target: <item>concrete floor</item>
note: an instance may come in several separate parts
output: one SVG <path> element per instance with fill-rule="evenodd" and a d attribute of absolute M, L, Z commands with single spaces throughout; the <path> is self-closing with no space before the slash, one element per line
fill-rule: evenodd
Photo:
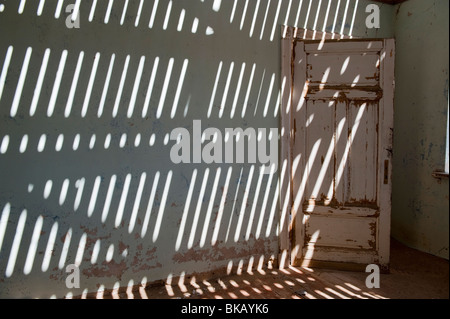
<path fill-rule="evenodd" d="M 448 261 L 407 247 L 393 240 L 391 244 L 391 268 L 389 274 L 381 274 L 380 281 L 380 288 L 367 288 L 365 284 L 368 273 L 292 267 L 283 270 L 275 269 L 270 269 L 255 271 L 251 273 L 245 272 L 239 275 L 226 275 L 207 280 L 199 279 L 182 284 L 170 285 L 155 285 L 147 288 L 125 289 L 110 293 L 82 296 L 82 298 L 151 299 L 449 299 L 449 265 Z"/>

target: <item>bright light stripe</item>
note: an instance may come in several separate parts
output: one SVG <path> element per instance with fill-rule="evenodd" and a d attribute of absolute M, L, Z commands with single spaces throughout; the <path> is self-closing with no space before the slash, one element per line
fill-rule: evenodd
<path fill-rule="evenodd" d="M 36 111 L 42 88 L 43 82 L 45 78 L 46 73 L 49 59 L 51 50 L 50 49 L 46 49 L 44 55 L 40 71 L 36 85 L 32 101 L 30 108 L 30 116 L 34 116 Z"/>
<path fill-rule="evenodd" d="M 76 0 L 76 3 L 75 3 L 71 18 L 72 22 L 75 22 L 78 18 L 79 13 L 80 9 L 81 0 Z"/>
<path fill-rule="evenodd" d="M 37 149 L 40 153 L 44 151 L 46 143 L 47 138 L 46 134 L 42 134 L 39 140 Z"/>
<path fill-rule="evenodd" d="M 277 100 L 275 104 L 274 111 L 274 117 L 276 118 L 278 115 L 279 108 L 281 103 L 281 95 L 285 88 L 287 76 L 283 77 L 282 83 L 281 90 L 279 90 Z"/>
<path fill-rule="evenodd" d="M 262 181 L 263 178 L 265 174 L 264 175 L 265 170 L 261 167 L 259 171 L 259 175 L 255 192 L 253 196 L 253 203 L 249 218 L 248 219 L 247 229 L 246 232 L 245 239 L 247 242 L 250 238 L 251 231 L 254 219 L 255 219 L 256 208 L 258 203 L 258 198 L 259 198 Z"/>
<path fill-rule="evenodd" d="M 315 39 L 317 28 L 318 21 L 320 12 L 320 9 L 322 4 L 322 0 L 319 0 L 319 2 L 318 6 L 316 10 L 316 14 L 313 27 L 314 32 L 313 33 L 313 39 Z"/>
<path fill-rule="evenodd" d="M 46 249 L 43 260 L 42 266 L 41 268 L 42 272 L 46 272 L 48 270 L 53 252 L 54 244 L 55 242 L 58 229 L 58 222 L 55 222 L 52 227 L 50 232 L 49 237 L 47 244 Z"/>
<path fill-rule="evenodd" d="M 163 87 L 156 115 L 156 116 L 158 120 L 161 116 L 163 109 L 167 93 L 168 88 L 170 81 L 171 76 L 174 62 L 174 58 L 170 58 L 168 65 L 167 71 Z"/>
<path fill-rule="evenodd" d="M 172 0 L 170 0 L 168 4 L 167 10 L 166 12 L 165 19 L 163 25 L 163 30 L 166 30 L 167 29 L 170 18 L 171 11 L 172 7 Z"/>
<path fill-rule="evenodd" d="M 305 30 L 306 33 L 309 17 L 311 12 L 312 0 L 310 0 L 309 3 L 305 19 L 304 27 L 303 27 Z"/>
<path fill-rule="evenodd" d="M 101 246 L 101 241 L 102 240 L 98 239 L 95 244 L 93 250 L 91 258 L 91 264 L 96 264 L 97 262 L 98 257 Z"/>
<path fill-rule="evenodd" d="M 95 207 L 98 196 L 98 194 L 101 182 L 101 177 L 99 176 L 97 176 L 95 180 L 91 196 L 88 208 L 87 215 L 88 217 L 92 217 Z"/>
<path fill-rule="evenodd" d="M 68 232 L 67 232 L 64 240 L 64 244 L 62 250 L 59 262 L 58 267 L 60 270 L 64 268 L 66 261 L 70 245 L 72 236 L 72 228 L 69 228 Z"/>
<path fill-rule="evenodd" d="M 23 13 L 26 2 L 26 0 L 21 0 L 18 10 L 18 13 L 21 14 Z"/>
<path fill-rule="evenodd" d="M 157 72 L 159 63 L 159 57 L 156 57 L 153 66 L 152 72 L 147 91 L 142 112 L 142 118 L 146 118 L 148 110 L 151 97 L 154 85 Z"/>
<path fill-rule="evenodd" d="M 131 97 L 127 114 L 127 117 L 130 118 L 133 116 L 134 109 L 136 103 L 137 95 L 141 81 L 143 70 L 145 63 L 145 56 L 142 56 L 140 60 L 140 61 L 137 72 Z"/>
<path fill-rule="evenodd" d="M 124 65 L 124 66 L 120 82 L 118 91 L 117 92 L 116 98 L 112 115 L 115 118 L 117 116 L 121 98 L 123 91 L 124 86 L 126 79 L 128 68 L 129 67 L 130 55 L 127 55 Z"/>
<path fill-rule="evenodd" d="M 93 134 L 91 137 L 89 145 L 89 149 L 91 149 L 91 151 L 94 147 L 96 142 L 96 134 Z"/>
<path fill-rule="evenodd" d="M 52 116 L 55 108 L 57 98 L 59 91 L 60 86 L 62 77 L 64 70 L 67 58 L 68 52 L 69 51 L 65 50 L 62 53 L 59 66 L 58 69 L 55 80 L 52 93 L 49 104 L 47 112 L 47 116 L 50 117 Z"/>
<path fill-rule="evenodd" d="M 109 1 L 107 9 L 105 16 L 104 23 L 106 24 L 110 23 L 109 22 L 110 17 L 113 4 L 114 0 L 109 0 Z"/>
<path fill-rule="evenodd" d="M 64 1 L 65 0 L 58 0 L 58 3 L 56 8 L 54 17 L 57 19 L 59 19 L 61 14 L 62 8 Z"/>
<path fill-rule="evenodd" d="M 73 151 L 79 150 L 78 149 L 80 141 L 80 134 L 76 134 L 74 138 L 73 145 L 72 147 Z"/>
<path fill-rule="evenodd" d="M 244 7 L 243 13 L 241 19 L 240 26 L 240 30 L 244 29 L 243 28 L 244 22 L 245 22 L 246 14 L 248 6 L 249 0 L 246 0 Z"/>
<path fill-rule="evenodd" d="M 182 9 L 180 15 L 178 24 L 177 29 L 177 31 L 182 31 L 183 23 L 184 23 L 185 13 L 185 9 Z"/>
<path fill-rule="evenodd" d="M 37 11 L 37 16 L 41 16 L 42 14 L 45 3 L 45 0 L 40 0 L 40 1 Z"/>
<path fill-rule="evenodd" d="M 250 189 L 252 183 L 255 165 L 251 165 L 251 166 L 248 177 L 246 187 L 244 192 L 244 196 L 242 200 L 241 209 L 239 214 L 238 223 L 237 223 L 235 232 L 234 241 L 237 242 L 239 241 L 240 234 L 245 214 L 245 210 L 247 206 L 248 202 L 248 198 Z"/>
<path fill-rule="evenodd" d="M 311 196 L 313 198 L 318 198 L 318 191 L 319 193 L 321 187 L 327 171 L 329 167 L 330 162 L 334 153 L 334 149 L 335 143 L 334 138 L 332 138 L 329 146 L 324 160 L 318 176 L 315 182 L 315 185 L 312 191 Z"/>
<path fill-rule="evenodd" d="M 11 207 L 10 203 L 7 203 L 3 209 L 2 214 L 0 221 L 0 252 L 1 252 L 3 241 L 6 230 L 8 223 Z"/>
<path fill-rule="evenodd" d="M 107 149 L 109 148 L 111 143 L 111 139 L 112 137 L 110 133 L 108 134 L 107 135 L 105 139 L 104 148 Z"/>
<path fill-rule="evenodd" d="M 117 177 L 116 175 L 112 175 L 111 178 L 110 183 L 109 181 L 108 193 L 106 194 L 105 205 L 103 208 L 102 217 L 102 223 L 104 223 L 105 222 L 107 217 L 108 217 L 109 209 L 111 205 L 112 195 L 113 195 L 116 184 Z"/>
<path fill-rule="evenodd" d="M 221 167 L 217 168 L 213 186 L 207 211 L 203 227 L 203 229 L 200 242 L 200 247 L 204 247 L 206 240 L 207 235 L 210 224 L 211 216 L 213 207 L 215 200 L 216 195 L 221 173 Z"/>
<path fill-rule="evenodd" d="M 84 190 L 85 180 L 85 178 L 80 178 L 82 179 L 77 180 L 75 184 L 76 189 L 77 187 L 77 193 L 74 202 L 74 211 L 77 211 L 81 202 L 83 190 Z"/>
<path fill-rule="evenodd" d="M 59 200 L 59 204 L 61 207 L 64 203 L 67 197 L 67 193 L 70 182 L 69 179 L 65 179 L 63 182 L 60 194 Z"/>
<path fill-rule="evenodd" d="M 198 28 L 199 20 L 198 18 L 194 18 L 191 30 L 192 31 L 190 32 L 195 34 L 197 32 Z"/>
<path fill-rule="evenodd" d="M 245 98 L 241 115 L 242 118 L 246 117 L 245 116 L 246 111 L 251 90 L 254 78 L 255 71 L 256 67 L 256 63 L 254 63 L 252 69 L 250 77 L 248 84 L 247 90 Z"/>
<path fill-rule="evenodd" d="M 340 34 L 341 36 L 341 39 L 344 34 L 345 24 L 345 22 L 347 17 L 349 4 L 350 0 L 347 0 L 346 5 L 344 10 L 344 14 L 342 22 Z"/>
<path fill-rule="evenodd" d="M 203 202 L 203 198 L 205 193 L 209 175 L 209 168 L 206 168 L 205 171 L 203 180 L 199 195 L 195 212 L 193 221 L 189 238 L 187 246 L 188 249 L 191 249 L 193 247 L 196 231 L 198 224 L 202 206 Z"/>
<path fill-rule="evenodd" d="M 225 108 L 229 90 L 233 73 L 234 67 L 234 62 L 231 62 L 228 75 L 227 80 L 225 87 L 224 92 L 221 103 L 219 114 L 219 118 L 222 118 Z"/>
<path fill-rule="evenodd" d="M 117 228 L 119 227 L 121 222 L 122 222 L 124 210 L 129 191 L 132 176 L 131 174 L 127 174 L 124 184 L 117 212 L 115 222 L 115 227 Z"/>
<path fill-rule="evenodd" d="M 11 249 L 9 258 L 6 270 L 5 275 L 8 278 L 12 276 L 16 262 L 17 257 L 20 246 L 27 216 L 27 211 L 23 210 L 19 218 L 17 226 L 15 235 Z"/>
<path fill-rule="evenodd" d="M 287 26 L 288 25 L 288 21 L 290 14 L 292 4 L 292 0 L 289 0 L 289 2 L 286 14 L 285 13 L 285 17 L 284 26 Z M 287 30 L 287 28 L 284 28 L 283 37 L 284 38 L 286 34 Z"/>
<path fill-rule="evenodd" d="M 166 181 L 166 182 L 158 214 L 155 225 L 153 236 L 152 239 L 155 243 L 158 238 L 160 230 L 166 204 L 168 194 L 171 182 L 172 176 L 173 175 L 172 171 L 169 171 Z"/>
<path fill-rule="evenodd" d="M 136 18 L 135 23 L 135 27 L 138 27 L 140 21 L 141 13 L 142 15 L 142 10 L 144 2 L 144 0 L 140 0 L 139 8 L 138 9 Z"/>
<path fill-rule="evenodd" d="M 260 0 L 257 0 L 257 2 L 253 18 L 250 30 L 249 37 L 251 38 L 253 35 L 255 24 L 259 9 L 260 4 Z"/>
<path fill-rule="evenodd" d="M 334 35 L 336 28 L 337 20 L 340 6 L 341 0 L 338 0 L 337 5 L 335 10 L 335 14 L 332 30 L 331 29 L 332 36 L 332 38 L 333 40 L 335 35 Z"/>
<path fill-rule="evenodd" d="M 270 212 L 269 220 L 268 220 L 266 232 L 266 238 L 270 237 L 270 233 L 275 216 L 277 216 L 276 211 L 277 213 L 277 204 L 279 201 L 280 183 L 278 182 L 274 193 L 272 205 Z M 278 236 L 280 231 L 282 231 L 284 227 L 284 226 L 283 222 L 280 226 L 279 221 L 277 224 L 276 236 Z M 284 221 L 286 217 L 287 211 L 287 209 L 283 209 L 282 211 L 281 218 L 278 220 Z"/>
<path fill-rule="evenodd" d="M 266 99 L 266 104 L 264 110 L 263 115 L 264 119 L 267 115 L 269 107 L 269 105 L 271 98 L 273 92 L 272 92 L 274 84 L 275 78 L 275 73 L 273 73 L 272 76 L 271 81 L 269 87 L 269 88 Z M 256 108 L 255 111 L 256 113 Z"/>
<path fill-rule="evenodd" d="M 2 140 L 2 142 L 0 148 L 0 152 L 1 154 L 5 154 L 7 152 L 9 144 L 10 139 L 9 135 L 5 135 Z"/>
<path fill-rule="evenodd" d="M 338 167 L 337 173 L 335 177 L 335 185 L 339 185 L 341 179 L 343 175 L 346 163 L 348 162 L 348 158 L 350 151 L 350 149 L 352 145 L 357 132 L 358 131 L 361 119 L 366 109 L 367 104 L 365 102 L 360 108 L 357 114 L 355 121 L 351 130 L 351 134 L 348 138 L 344 152 L 342 158 Z M 333 183 L 332 185 L 331 183 L 330 188 L 331 190 L 333 187 Z M 331 193 L 330 189 L 329 192 L 327 193 Z"/>
<path fill-rule="evenodd" d="M 257 239 L 259 239 L 261 232 L 265 214 L 270 191 L 270 187 L 271 187 L 274 174 L 273 173 L 275 169 L 275 164 L 272 164 L 271 171 L 270 175 L 269 173 L 269 178 L 266 185 L 266 188 L 263 201 L 261 208 L 258 222 L 256 230 L 255 237 Z"/>
<path fill-rule="evenodd" d="M 353 36 L 353 30 L 356 17 L 358 6 L 359 0 L 356 0 L 355 3 L 353 15 L 350 29 L 349 34 L 350 38 L 354 37 Z"/>
<path fill-rule="evenodd" d="M 107 94 L 109 87 L 109 86 L 111 79 L 113 69 L 115 60 L 115 54 L 112 54 L 109 66 L 107 75 L 106 77 L 104 86 L 101 99 L 99 106 L 98 112 L 97 115 L 99 119 L 102 116 L 106 99 Z"/>
<path fill-rule="evenodd" d="M 154 23 L 159 2 L 159 0 L 155 0 L 154 3 L 152 11 L 151 16 L 149 23 L 149 28 L 153 28 Z"/>
<path fill-rule="evenodd" d="M 147 175 L 145 172 L 141 174 L 140 180 L 133 207 L 132 212 L 130 219 L 130 222 L 128 230 L 128 231 L 130 235 L 133 231 L 135 226 L 135 224 L 139 210 L 140 205 L 142 197 L 143 190 L 145 185 Z"/>
<path fill-rule="evenodd" d="M 23 154 L 26 151 L 28 143 L 29 138 L 27 134 L 25 134 L 22 139 L 21 142 L 19 149 L 19 152 Z"/>
<path fill-rule="evenodd" d="M 189 188 L 186 199 L 182 217 L 179 228 L 176 242 L 175 247 L 175 251 L 179 251 L 182 241 L 187 218 L 189 213 L 189 209 L 196 180 L 197 176 L 197 169 L 194 169 L 193 172 L 190 183 L 189 184 Z"/>
<path fill-rule="evenodd" d="M 8 71 L 12 55 L 13 51 L 13 47 L 11 46 L 9 46 L 6 54 L 3 66 L 2 71 L 0 78 L 0 101 L 2 96 L 2 95 L 6 78 Z"/>
<path fill-rule="evenodd" d="M 92 22 L 94 18 L 96 8 L 97 4 L 97 0 L 93 0 L 93 1 L 90 12 L 88 19 L 89 22 Z"/>
<path fill-rule="evenodd" d="M 96 53 L 93 64 L 87 89 L 82 109 L 81 114 L 82 118 L 86 117 L 92 92 L 93 87 L 97 72 L 100 59 L 100 53 Z"/>
<path fill-rule="evenodd" d="M 274 38 L 276 28 L 278 24 L 278 20 L 281 7 L 282 1 L 278 1 L 278 5 L 275 17 L 271 35 L 270 40 L 272 42 Z"/>
<path fill-rule="evenodd" d="M 79 79 L 79 77 L 83 62 L 84 58 L 84 53 L 85 52 L 81 51 L 78 59 L 76 68 L 69 95 L 65 110 L 64 116 L 67 118 L 70 116 L 77 87 Z"/>
<path fill-rule="evenodd" d="M 265 75 L 266 71 L 266 69 L 264 69 L 261 80 L 260 84 L 257 98 L 255 106 L 254 114 L 255 116 L 258 108 L 258 107 L 261 95 L 264 82 Z"/>
<path fill-rule="evenodd" d="M 228 238 L 232 222 L 233 216 L 234 216 L 235 206 L 236 205 L 242 178 L 243 170 L 243 166 L 240 171 L 239 179 L 235 185 L 237 185 L 235 195 L 233 201 L 233 205 L 231 210 L 232 214 L 230 214 L 230 218 L 229 221 L 225 238 L 225 244 L 228 240 Z"/>
<path fill-rule="evenodd" d="M 319 147 L 321 143 L 321 139 L 318 139 L 313 146 L 305 167 L 304 172 L 302 176 L 302 180 L 297 191 L 297 194 L 294 200 L 293 207 L 294 211 L 298 211 L 299 208 L 303 201 L 303 196 L 309 176 L 312 165 L 315 163 L 315 158 L 317 154 Z M 283 168 L 284 170 L 284 165 Z"/>
<path fill-rule="evenodd" d="M 51 193 L 52 185 L 53 187 L 53 182 L 52 180 L 48 180 L 45 185 L 43 195 L 44 199 L 48 199 Z"/>
<path fill-rule="evenodd" d="M 182 71 L 181 71 L 178 84 L 172 109 L 171 113 L 171 117 L 172 119 L 175 117 L 178 105 L 181 92 L 184 82 L 187 69 L 189 61 L 188 59 L 185 59 L 182 67 Z"/>
<path fill-rule="evenodd" d="M 85 233 L 83 233 L 80 239 L 76 256 L 74 265 L 75 264 L 76 266 L 80 266 L 81 262 L 82 262 L 86 244 L 87 238 L 87 234 Z"/>
<path fill-rule="evenodd" d="M 30 47 L 29 47 L 26 52 L 21 72 L 17 86 L 14 99 L 12 105 L 10 113 L 11 117 L 15 117 L 17 113 L 20 100 L 22 96 L 22 92 L 27 74 L 29 64 L 31 57 L 32 52 L 32 48 Z"/>
<path fill-rule="evenodd" d="M 295 27 L 298 27 L 299 21 L 300 16 L 303 3 L 303 0 L 300 0 L 297 13 L 296 18 L 294 24 Z"/>
<path fill-rule="evenodd" d="M 120 140 L 119 144 L 120 148 L 124 148 L 126 144 L 127 138 L 127 134 L 125 133 L 123 133 Z"/>
<path fill-rule="evenodd" d="M 33 266 L 37 249 L 42 228 L 43 222 L 43 217 L 39 216 L 36 221 L 29 248 L 26 260 L 24 267 L 24 274 L 26 275 L 30 274 Z"/>
<path fill-rule="evenodd" d="M 243 77 L 243 76 L 245 72 L 246 63 L 244 62 L 241 67 L 241 69 L 237 87 L 230 115 L 230 118 L 233 119 L 235 112 L 238 100 L 239 94 L 240 94 Z"/>
<path fill-rule="evenodd" d="M 238 0 L 234 0 L 234 2 L 230 18 L 230 25 L 233 22 L 235 14 L 237 3 Z"/>
<path fill-rule="evenodd" d="M 268 0 L 265 14 L 262 26 L 261 27 L 260 40 L 262 40 L 266 26 L 267 18 L 270 6 L 270 4 L 271 0 Z"/>
<path fill-rule="evenodd" d="M 147 207 L 146 212 L 146 213 L 142 227 L 141 234 L 141 239 L 142 237 L 143 239 L 146 234 L 148 227 L 149 221 L 151 216 L 154 199 L 156 194 L 157 188 L 159 182 L 160 172 L 158 171 L 155 175 L 152 188 Z"/>
<path fill-rule="evenodd" d="M 109 263 L 112 259 L 114 254 L 114 246 L 115 245 L 111 244 L 110 245 L 108 248 L 105 260 Z"/>
<path fill-rule="evenodd" d="M 210 118 L 212 110 L 213 105 L 215 98 L 216 93 L 218 84 L 220 77 L 223 64 L 222 60 L 219 64 L 218 70 L 216 76 L 214 87 L 212 93 L 208 110 L 207 117 Z"/>
<path fill-rule="evenodd" d="M 331 5 L 332 0 L 328 0 L 328 4 L 325 16 L 323 23 L 322 32 L 326 33 L 326 28 L 329 16 Z"/>
<path fill-rule="evenodd" d="M 339 140 L 342 135 L 342 131 L 343 131 L 346 120 L 345 116 L 340 122 L 338 125 L 337 131 L 334 138 L 335 139 L 334 144 L 337 145 Z M 334 190 L 335 190 L 335 186 L 334 182 L 336 182 L 333 180 L 330 186 L 327 196 L 328 198 L 332 198 Z"/>
<path fill-rule="evenodd" d="M 123 25 L 124 24 L 125 16 L 126 18 L 126 13 L 128 8 L 129 0 L 125 0 L 124 6 L 121 19 L 120 21 L 120 25 Z"/>
<path fill-rule="evenodd" d="M 220 9 L 222 0 L 214 0 L 212 7 L 213 11 L 218 12 Z"/>

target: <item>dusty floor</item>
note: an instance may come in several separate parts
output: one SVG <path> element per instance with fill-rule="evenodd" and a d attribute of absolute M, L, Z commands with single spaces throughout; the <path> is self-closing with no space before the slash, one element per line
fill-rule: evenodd
<path fill-rule="evenodd" d="M 448 261 L 409 248 L 395 241 L 391 242 L 391 269 L 389 274 L 381 274 L 380 283 L 380 288 L 367 288 L 365 283 L 368 273 L 290 267 L 284 270 L 275 269 L 220 277 L 213 280 L 199 280 L 181 285 L 163 285 L 144 288 L 134 291 L 119 291 L 110 295 L 100 296 L 84 296 L 88 298 L 149 299 L 292 299 L 434 299 L 449 299 L 449 265 Z"/>

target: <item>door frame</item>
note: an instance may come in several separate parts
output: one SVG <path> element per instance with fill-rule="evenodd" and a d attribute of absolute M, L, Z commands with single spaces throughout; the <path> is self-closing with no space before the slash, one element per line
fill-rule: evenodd
<path fill-rule="evenodd" d="M 301 214 L 292 211 L 293 197 L 293 178 L 291 169 L 293 161 L 293 143 L 295 130 L 293 120 L 292 106 L 301 98 L 294 95 L 294 78 L 295 46 L 297 41 L 306 40 L 336 40 L 357 38 L 339 34 L 308 30 L 286 26 L 281 26 L 281 75 L 280 136 L 280 189 L 279 254 L 278 259 L 280 269 L 290 265 L 298 266 L 302 256 L 302 249 L 304 245 L 304 237 Z M 392 182 L 392 149 L 383 149 L 385 145 L 392 145 L 393 139 L 393 108 L 385 108 L 384 104 L 388 99 L 393 107 L 394 99 L 395 82 L 394 69 L 395 45 L 394 39 L 377 39 L 365 38 L 361 40 L 384 40 L 382 55 L 389 55 L 392 59 L 381 59 L 380 69 L 384 77 L 380 77 L 380 85 L 383 91 L 383 96 L 380 100 L 381 111 L 379 121 L 379 150 L 378 167 L 380 176 L 387 174 L 388 184 L 378 183 L 379 209 L 386 213 L 380 214 L 380 223 L 390 227 L 383 227 L 378 235 L 379 241 L 379 261 L 382 271 L 387 272 L 389 267 L 390 249 L 389 245 L 390 233 L 391 200 Z"/>

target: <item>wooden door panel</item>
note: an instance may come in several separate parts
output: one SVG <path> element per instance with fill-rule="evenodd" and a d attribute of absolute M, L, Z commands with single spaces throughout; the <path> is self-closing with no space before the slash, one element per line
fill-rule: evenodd
<path fill-rule="evenodd" d="M 356 217 L 352 216 L 348 217 L 336 216 L 332 214 L 315 214 L 308 216 L 305 228 L 305 239 L 308 246 L 323 247 L 348 248 L 353 249 L 364 249 L 375 250 L 376 246 L 376 229 L 377 217 Z"/>
<path fill-rule="evenodd" d="M 378 120 L 378 104 L 360 103 L 350 103 L 348 116 L 352 125 L 348 133 L 352 141 L 351 142 L 348 167 L 348 180 L 346 180 L 348 190 L 345 205 L 360 206 L 368 205 L 373 208 L 377 207 L 377 198 L 376 194 L 377 188 L 377 151 L 378 141 L 376 127 Z"/>
<path fill-rule="evenodd" d="M 392 96 L 391 88 L 384 78 L 388 72 L 388 82 L 392 79 L 392 70 L 385 72 L 386 61 L 392 59 L 392 54 L 387 58 L 385 50 L 386 40 L 346 41 L 301 41 L 294 47 L 295 55 L 300 62 L 295 63 L 293 81 L 293 95 L 298 104 L 293 110 L 294 131 L 292 177 L 293 197 L 292 214 L 296 220 L 293 224 L 301 230 L 295 230 L 294 246 L 299 248 L 294 262 L 306 266 L 331 263 L 341 265 L 345 263 L 353 264 L 378 263 L 386 268 L 388 263 L 389 223 L 390 210 L 385 199 L 390 197 L 390 187 L 381 187 L 380 166 L 387 154 L 381 150 L 391 147 L 391 141 L 386 140 L 379 126 L 391 125 L 391 119 L 385 115 L 392 114 L 392 100 L 385 101 L 384 96 Z M 380 123 L 384 118 L 388 123 Z"/>
<path fill-rule="evenodd" d="M 334 145 L 334 112 L 330 112 L 330 109 L 334 108 L 334 101 L 321 101 L 308 101 L 306 105 L 307 122 L 306 123 L 306 149 L 309 150 L 309 157 L 307 170 L 306 198 L 319 201 L 326 202 L 331 200 L 333 187 L 334 183 L 333 179 L 334 173 L 333 161 Z"/>
<path fill-rule="evenodd" d="M 376 53 L 354 54 L 348 54 L 312 53 L 307 56 L 307 80 L 312 84 L 325 84 L 329 86 L 340 85 L 344 83 L 352 85 L 366 86 L 378 84 L 379 78 L 379 55 Z"/>

